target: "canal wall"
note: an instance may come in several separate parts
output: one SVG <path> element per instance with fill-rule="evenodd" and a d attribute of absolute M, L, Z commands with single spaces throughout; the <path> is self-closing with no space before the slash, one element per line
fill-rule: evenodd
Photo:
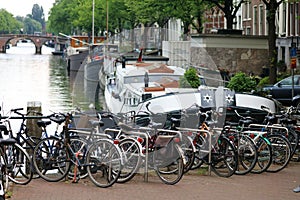
<path fill-rule="evenodd" d="M 261 75 L 268 63 L 268 38 L 264 36 L 251 36 L 229 35 L 219 35 L 208 34 L 210 35 L 193 36 L 190 41 L 163 41 L 163 55 L 170 58 L 168 65 L 187 66 L 191 65 L 212 70 L 222 70 L 227 71 L 231 74 L 241 71 L 250 74 Z"/>

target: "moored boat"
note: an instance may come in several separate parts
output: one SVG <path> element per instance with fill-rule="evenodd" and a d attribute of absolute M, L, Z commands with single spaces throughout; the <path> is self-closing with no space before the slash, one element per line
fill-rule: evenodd
<path fill-rule="evenodd" d="M 139 104 L 149 99 L 171 93 L 174 93 L 186 91 L 194 91 L 198 89 L 186 88 L 179 88 L 179 79 L 185 74 L 185 69 L 175 66 L 170 66 L 166 64 L 167 58 L 155 56 L 143 57 L 143 61 L 149 60 L 149 62 L 142 62 L 140 58 L 136 59 L 132 57 L 127 58 L 123 56 L 120 61 L 116 63 L 114 73 L 106 78 L 105 95 L 105 100 L 108 111 L 115 113 L 123 113 L 135 110 Z M 133 60 L 139 60 L 136 62 L 129 62 Z"/>

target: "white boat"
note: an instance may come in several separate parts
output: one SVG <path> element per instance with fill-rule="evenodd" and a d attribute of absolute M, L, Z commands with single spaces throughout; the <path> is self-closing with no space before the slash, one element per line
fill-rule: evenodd
<path fill-rule="evenodd" d="M 159 59 L 151 59 L 154 60 L 158 60 L 150 63 L 144 62 L 139 62 L 129 63 L 125 64 L 125 60 L 123 63 L 116 65 L 114 74 L 107 77 L 106 81 L 105 94 L 105 99 L 107 110 L 113 113 L 123 113 L 136 110 L 138 105 L 143 102 L 150 99 L 172 93 L 194 91 L 197 89 L 187 88 L 179 88 L 179 79 L 184 75 L 185 71 L 183 68 L 174 66 L 169 66 L 163 62 L 159 62 Z"/>

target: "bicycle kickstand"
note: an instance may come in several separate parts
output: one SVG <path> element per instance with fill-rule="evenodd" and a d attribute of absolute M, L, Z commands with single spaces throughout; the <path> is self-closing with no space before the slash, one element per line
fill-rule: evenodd
<path fill-rule="evenodd" d="M 80 175 L 78 176 L 77 177 L 78 165 L 78 159 L 80 152 L 78 152 L 74 155 L 76 156 L 76 162 L 74 168 L 74 175 L 72 181 L 72 183 L 78 183 L 80 179 Z"/>

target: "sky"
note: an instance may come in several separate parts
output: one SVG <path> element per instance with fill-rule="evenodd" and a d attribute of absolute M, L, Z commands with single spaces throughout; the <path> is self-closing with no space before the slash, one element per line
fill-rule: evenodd
<path fill-rule="evenodd" d="M 31 14 L 32 12 L 32 8 L 34 4 L 38 4 L 38 5 L 43 7 L 44 12 L 46 20 L 47 20 L 48 16 L 48 13 L 53 5 L 53 2 L 54 4 L 55 0 L 0 0 L 0 9 L 3 8 L 7 10 L 7 11 L 11 13 L 15 16 L 21 16 L 25 17 L 27 14 Z"/>

